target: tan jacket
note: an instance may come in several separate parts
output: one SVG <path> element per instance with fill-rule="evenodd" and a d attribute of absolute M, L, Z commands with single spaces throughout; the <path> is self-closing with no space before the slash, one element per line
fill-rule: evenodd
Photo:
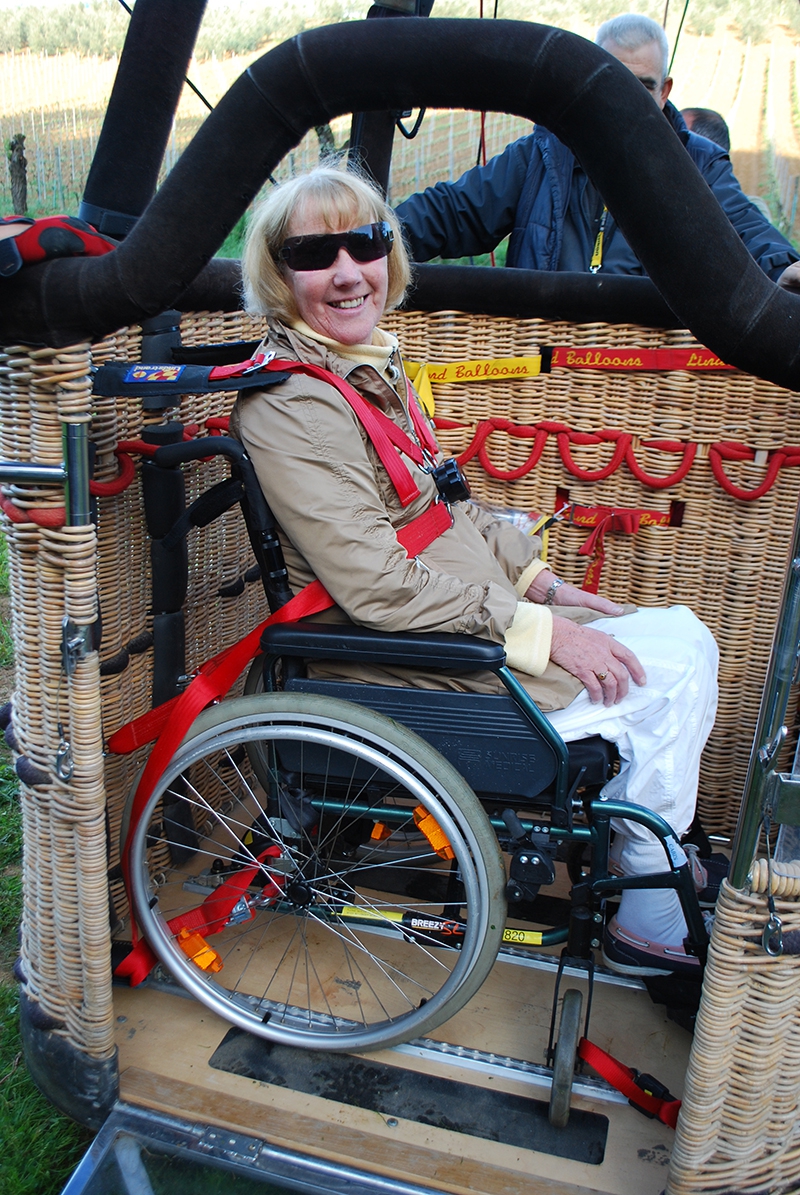
<path fill-rule="evenodd" d="M 291 586 L 295 592 L 317 577 L 335 600 L 337 608 L 314 620 L 349 620 L 374 629 L 461 632 L 504 642 L 514 618 L 528 630 L 541 678 L 518 672 L 520 679 L 544 709 L 562 708 L 581 690 L 580 682 L 547 660 L 551 626 L 549 609 L 521 602 L 515 584 L 530 584 L 541 544 L 469 501 L 452 506 L 454 523 L 414 560 L 408 558 L 395 533 L 428 508 L 438 492 L 429 474 L 403 456 L 421 493 L 404 509 L 370 439 L 351 407 L 332 385 L 300 374 L 282 384 L 238 398 L 230 429 L 245 445 L 280 528 Z M 350 361 L 294 329 L 275 324 L 265 346 L 279 356 L 318 365 L 345 379 L 414 439 L 405 399 L 405 380 L 398 354 L 394 359 L 402 372 L 391 386 L 372 364 Z M 314 674 L 419 687 L 495 692 L 503 687 L 493 674 L 484 672 L 455 677 L 417 670 L 336 665 L 315 664 Z M 581 610 L 579 620 L 597 616 Z M 545 648 L 536 653 L 537 636 Z"/>

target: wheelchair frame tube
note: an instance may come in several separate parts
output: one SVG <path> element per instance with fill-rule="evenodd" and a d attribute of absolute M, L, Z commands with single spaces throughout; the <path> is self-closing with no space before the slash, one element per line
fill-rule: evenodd
<path fill-rule="evenodd" d="M 619 877 L 592 879 L 592 891 L 599 895 L 609 891 L 641 890 L 670 887 L 676 890 L 687 925 L 689 940 L 696 955 L 705 963 L 709 939 L 686 857 L 674 831 L 663 818 L 641 806 L 601 798 L 591 803 L 592 828 L 596 847 L 599 840 L 608 845 L 610 836 L 607 830 L 600 834 L 600 828 L 614 818 L 634 822 L 650 830 L 660 842 L 670 864 L 669 872 Z M 604 860 L 595 852 L 594 870 L 607 869 L 607 846 Z"/>

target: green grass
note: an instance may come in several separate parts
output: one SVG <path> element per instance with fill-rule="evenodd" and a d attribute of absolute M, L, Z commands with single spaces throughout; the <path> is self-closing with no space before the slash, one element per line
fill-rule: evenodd
<path fill-rule="evenodd" d="M 33 1085 L 25 1068 L 18 1028 L 18 1000 L 16 986 L 0 983 L 0 1141 L 0 1189 L 4 1195 L 58 1195 L 92 1136 L 55 1110 Z"/>
<path fill-rule="evenodd" d="M 16 778 L 8 751 L 3 746 L 0 752 L 0 1144 L 0 1192 L 4 1195 L 57 1195 L 88 1145 L 91 1135 L 55 1109 L 35 1088 L 25 1068 L 19 1031 L 17 986 L 10 972 L 18 952 L 17 930 L 22 910 L 21 877 L 22 843 L 22 823 Z M 4 537 L 0 534 L 0 594 L 8 594 L 7 548 Z M 7 628 L 0 621 L 0 653 L 9 653 L 2 663 L 11 663 L 11 640 Z"/>
<path fill-rule="evenodd" d="M 0 595 L 7 595 L 9 592 L 9 583 L 8 560 L 7 543 L 4 535 L 0 533 Z"/>
<path fill-rule="evenodd" d="M 248 219 L 248 213 L 245 213 L 239 220 L 227 237 L 217 252 L 216 257 L 239 259 L 241 256 Z"/>
<path fill-rule="evenodd" d="M 449 259 L 437 258 L 431 259 L 436 263 L 451 265 L 459 265 L 492 266 L 491 255 L 487 253 L 471 257 L 467 257 L 455 259 Z M 500 267 L 505 266 L 508 244 L 508 238 L 505 238 L 497 247 L 495 251 L 495 266 Z"/>

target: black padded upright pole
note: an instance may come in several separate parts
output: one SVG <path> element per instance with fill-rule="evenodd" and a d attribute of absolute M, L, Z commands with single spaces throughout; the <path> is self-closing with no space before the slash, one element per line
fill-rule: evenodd
<path fill-rule="evenodd" d="M 160 168 L 207 0 L 136 0 L 109 103 L 78 215 L 102 232 L 118 239 L 127 235 L 154 195 Z"/>
<path fill-rule="evenodd" d="M 348 166 L 365 171 L 382 190 L 383 194 L 387 195 L 395 125 L 399 114 L 396 110 L 355 112 L 351 122 L 348 156 Z M 371 5 L 366 19 L 409 16 L 429 16 L 434 0 L 387 0 Z M 391 68 L 387 62 L 387 70 Z"/>
<path fill-rule="evenodd" d="M 148 461 L 142 465 L 142 491 L 146 523 L 150 540 L 152 575 L 152 604 L 154 647 L 154 667 L 152 691 L 153 706 L 159 705 L 180 693 L 180 677 L 185 669 L 184 615 L 182 607 L 186 597 L 188 580 L 188 554 L 185 536 L 178 544 L 167 549 L 161 542 L 186 509 L 184 476 L 180 469 L 161 469 Z M 143 433 L 143 440 L 160 445 L 181 442 L 183 429 L 181 423 L 173 422 L 147 427 Z"/>

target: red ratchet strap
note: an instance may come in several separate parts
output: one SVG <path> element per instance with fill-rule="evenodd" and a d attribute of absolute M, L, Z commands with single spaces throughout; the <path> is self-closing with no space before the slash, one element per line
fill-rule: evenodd
<path fill-rule="evenodd" d="M 578 1047 L 578 1056 L 585 1061 L 604 1079 L 627 1098 L 631 1104 L 648 1116 L 658 1119 L 675 1130 L 682 1101 L 673 1097 L 662 1084 L 648 1075 L 642 1075 L 622 1063 L 585 1038 L 581 1038 Z"/>
<path fill-rule="evenodd" d="M 241 869 L 209 893 L 200 905 L 169 920 L 166 925 L 175 937 L 184 929 L 200 933 L 205 937 L 221 931 L 227 924 L 234 908 L 244 895 L 261 869 L 261 864 L 269 857 L 276 858 L 281 854 L 279 846 L 271 845 L 256 857 L 256 864 Z M 130 986 L 134 987 L 145 980 L 158 961 L 154 953 L 144 939 L 138 939 L 131 951 L 116 968 L 115 973 L 119 978 L 128 978 Z M 277 897 L 281 894 L 281 882 L 283 877 L 269 877 L 270 896 Z M 250 910 L 250 920 L 255 914 Z"/>
<path fill-rule="evenodd" d="M 210 704 L 226 694 L 245 666 L 259 652 L 261 636 L 266 627 L 274 623 L 295 621 L 328 608 L 335 603 L 319 581 L 314 581 L 239 642 L 207 662 L 181 695 L 118 731 L 109 742 L 109 749 L 116 753 L 123 753 L 134 748 L 124 744 L 135 739 L 133 745 L 148 741 L 144 734 L 159 735 L 136 788 L 128 830 L 122 852 L 121 864 L 127 892 L 130 900 L 130 846 L 134 832 L 151 793 L 197 715 Z M 115 973 L 128 975 L 134 984 L 133 973 L 139 973 L 144 963 L 127 956 Z M 131 924 L 133 948 L 136 953 L 139 940 L 136 924 L 133 918 Z"/>
<path fill-rule="evenodd" d="M 669 371 L 682 370 L 706 372 L 733 369 L 708 349 L 699 346 L 693 349 L 667 348 L 658 349 L 589 347 L 585 348 L 559 346 L 552 349 L 551 368 L 592 369 L 616 371 Z"/>

